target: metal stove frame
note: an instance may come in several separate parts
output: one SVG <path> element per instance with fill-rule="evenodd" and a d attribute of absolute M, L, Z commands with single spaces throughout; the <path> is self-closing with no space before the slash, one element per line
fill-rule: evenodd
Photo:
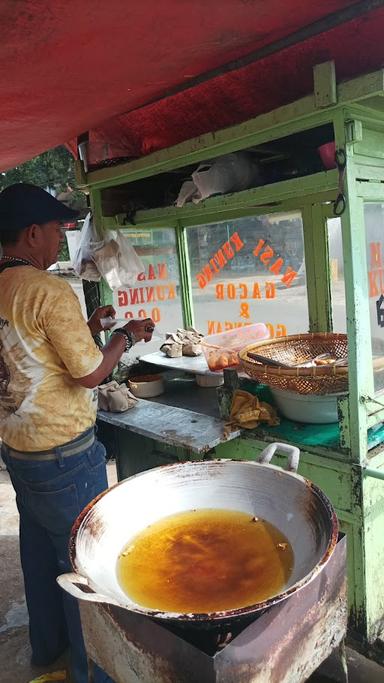
<path fill-rule="evenodd" d="M 159 622 L 114 606 L 80 600 L 80 609 L 85 643 L 89 658 L 101 666 L 116 683 L 303 683 L 333 651 L 339 648 L 346 683 L 348 679 L 344 645 L 347 627 L 346 539 L 341 537 L 332 556 L 317 578 L 283 602 L 269 609 L 242 630 L 211 656 L 193 644 L 193 633 L 173 626 L 171 630 Z"/>

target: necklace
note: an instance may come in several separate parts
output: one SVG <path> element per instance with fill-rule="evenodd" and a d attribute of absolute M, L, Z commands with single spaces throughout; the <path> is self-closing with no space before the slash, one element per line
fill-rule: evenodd
<path fill-rule="evenodd" d="M 19 257 L 16 257 L 3 255 L 0 257 L 0 261 L 6 260 L 9 261 L 13 263 L 20 263 L 20 264 L 33 266 L 33 264 L 27 260 Z"/>

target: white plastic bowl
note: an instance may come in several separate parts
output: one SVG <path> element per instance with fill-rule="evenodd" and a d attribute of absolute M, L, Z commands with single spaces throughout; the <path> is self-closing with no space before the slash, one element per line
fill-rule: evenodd
<path fill-rule="evenodd" d="M 337 404 L 338 398 L 345 396 L 347 393 L 339 393 L 323 395 L 305 394 L 279 389 L 275 387 L 269 387 L 274 399 L 277 407 L 280 413 L 285 417 L 291 420 L 303 423 L 321 424 L 334 423 L 338 421 L 338 408 Z"/>
<path fill-rule="evenodd" d="M 224 382 L 223 375 L 214 376 L 206 375 L 202 375 L 196 374 L 195 377 L 197 385 L 204 388 L 215 387 L 221 386 Z"/>
<path fill-rule="evenodd" d="M 129 380 L 129 388 L 134 395 L 139 398 L 149 398 L 158 396 L 164 393 L 164 382 L 161 375 L 147 375 L 140 377 L 141 376 L 134 377 Z"/>

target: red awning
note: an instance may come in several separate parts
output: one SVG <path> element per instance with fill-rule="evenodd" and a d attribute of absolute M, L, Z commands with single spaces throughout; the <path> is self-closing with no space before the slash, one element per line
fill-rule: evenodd
<path fill-rule="evenodd" d="M 2 36 L 0 43 L 0 169 L 4 170 L 89 130 L 94 163 L 111 156 L 135 157 L 171 145 L 198 134 L 233 124 L 297 98 L 312 90 L 312 65 L 335 58 L 338 80 L 380 67 L 384 59 L 383 41 L 384 9 L 378 8 L 327 31 L 323 31 L 292 46 L 258 60 L 247 66 L 216 77 L 175 94 L 164 96 L 202 74 L 270 45 L 331 14 L 354 6 L 346 0 L 324 0 L 320 3 L 301 0 L 225 0 L 210 4 L 204 0 L 144 0 L 140 2 L 84 0 L 80 3 L 73 0 L 3 0 L 0 9 Z M 373 2 L 366 0 L 367 11 Z"/>

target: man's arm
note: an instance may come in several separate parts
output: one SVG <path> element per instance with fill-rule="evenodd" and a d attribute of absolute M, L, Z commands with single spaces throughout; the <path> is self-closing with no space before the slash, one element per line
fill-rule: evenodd
<path fill-rule="evenodd" d="M 87 376 L 75 379 L 76 383 L 77 383 L 84 387 L 92 389 L 103 383 L 104 379 L 108 377 L 117 364 L 124 352 L 125 346 L 125 338 L 121 335 L 114 335 L 106 345 L 101 350 L 103 357 L 102 362 L 96 370 Z"/>
<path fill-rule="evenodd" d="M 100 317 L 104 316 L 105 306 L 98 310 L 90 319 L 91 326 L 84 320 L 79 301 L 68 283 L 54 279 L 50 283 L 50 287 L 45 298 L 43 310 L 41 314 L 41 324 L 49 340 L 64 364 L 73 380 L 86 388 L 94 388 L 109 375 L 125 351 L 125 340 L 123 335 L 114 335 L 102 351 L 97 347 L 91 335 L 101 329 Z M 134 334 L 135 342 L 143 339 L 147 341 L 151 340 L 154 324 L 150 318 L 143 320 L 130 320 L 123 328 Z M 108 307 L 110 313 L 115 313 L 113 308 Z"/>
<path fill-rule="evenodd" d="M 86 376 L 76 379 L 76 382 L 87 388 L 94 388 L 101 384 L 105 378 L 109 375 L 117 364 L 124 352 L 125 348 L 125 335 L 117 334 L 112 336 L 110 340 L 101 351 L 103 355 L 103 360 L 96 370 Z M 144 340 L 146 342 L 150 341 L 154 327 L 154 323 L 150 318 L 143 320 L 131 320 L 122 328 L 131 333 L 136 341 Z"/>

